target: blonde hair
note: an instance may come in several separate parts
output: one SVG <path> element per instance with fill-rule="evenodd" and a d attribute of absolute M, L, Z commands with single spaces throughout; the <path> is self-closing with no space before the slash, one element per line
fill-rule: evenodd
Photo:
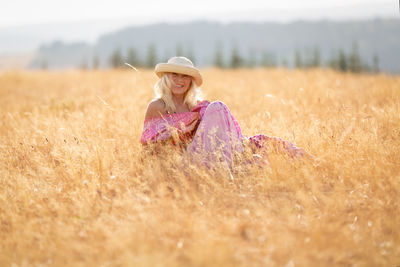
<path fill-rule="evenodd" d="M 157 98 L 162 99 L 166 105 L 166 108 L 169 113 L 173 113 L 177 110 L 172 99 L 172 95 L 171 88 L 174 82 L 173 81 L 170 73 L 165 73 L 154 86 L 154 90 Z M 197 102 L 202 100 L 202 95 L 201 88 L 197 86 L 193 79 L 192 79 L 190 87 L 185 94 L 184 99 L 184 103 L 188 105 L 189 109 L 191 109 L 196 106 Z"/>

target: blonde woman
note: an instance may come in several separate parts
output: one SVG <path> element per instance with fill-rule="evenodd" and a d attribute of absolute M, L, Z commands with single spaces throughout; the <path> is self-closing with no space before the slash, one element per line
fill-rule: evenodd
<path fill-rule="evenodd" d="M 172 57 L 165 63 L 156 64 L 155 72 L 159 79 L 155 86 L 156 98 L 148 106 L 145 116 L 144 127 L 141 139 L 142 144 L 157 143 L 165 143 L 171 141 L 172 144 L 182 146 L 190 156 L 209 166 L 216 162 L 223 162 L 232 167 L 233 155 L 244 151 L 243 144 L 248 142 L 256 152 L 267 156 L 267 147 L 271 144 L 293 157 L 303 156 L 305 152 L 292 144 L 275 137 L 271 137 L 264 135 L 257 135 L 249 138 L 242 135 L 241 128 L 226 105 L 220 101 L 210 102 L 201 100 L 202 75 L 189 59 L 182 57 Z"/>

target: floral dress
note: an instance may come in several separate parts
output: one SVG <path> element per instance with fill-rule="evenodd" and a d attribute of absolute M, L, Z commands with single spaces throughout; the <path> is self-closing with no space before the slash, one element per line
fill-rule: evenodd
<path fill-rule="evenodd" d="M 179 143 L 184 144 L 184 148 L 190 157 L 196 161 L 209 166 L 216 162 L 224 162 L 231 166 L 235 155 L 244 153 L 246 143 L 251 147 L 253 154 L 259 157 L 267 158 L 272 148 L 275 152 L 284 153 L 293 158 L 297 158 L 302 157 L 307 154 L 303 149 L 297 147 L 289 142 L 277 137 L 273 137 L 262 134 L 249 137 L 242 135 L 241 129 L 238 123 L 226 105 L 220 101 L 211 102 L 207 101 L 202 101 L 196 105 L 193 109 L 188 112 L 173 114 L 167 114 L 160 117 L 145 120 L 143 131 L 141 137 L 141 143 L 145 145 L 151 143 L 160 143 L 171 140 L 173 144 Z"/>

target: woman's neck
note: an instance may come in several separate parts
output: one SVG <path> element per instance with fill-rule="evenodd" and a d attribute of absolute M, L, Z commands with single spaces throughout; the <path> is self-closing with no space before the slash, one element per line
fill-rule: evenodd
<path fill-rule="evenodd" d="M 172 98 L 173 102 L 175 106 L 175 112 L 179 113 L 189 111 L 188 105 L 184 103 L 184 95 L 173 95 Z"/>
<path fill-rule="evenodd" d="M 178 106 L 183 105 L 184 103 L 184 95 L 172 95 L 172 99 L 175 105 Z"/>

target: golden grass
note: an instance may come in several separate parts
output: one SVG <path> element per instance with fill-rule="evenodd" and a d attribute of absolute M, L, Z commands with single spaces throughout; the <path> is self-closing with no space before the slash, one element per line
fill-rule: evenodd
<path fill-rule="evenodd" d="M 203 72 L 205 80 L 203 90 L 207 99 L 224 101 L 238 120 L 245 135 L 261 133 L 281 137 L 298 145 L 321 159 L 321 164 L 291 162 L 277 155 L 272 157 L 270 168 L 248 167 L 231 175 L 222 171 L 213 173 L 183 164 L 179 152 L 155 157 L 144 154 L 139 143 L 145 108 L 153 96 L 152 87 L 157 77 L 149 70 L 137 74 L 132 71 L 6 72 L 0 74 L 0 157 L 0 266 L 270 266 L 400 266 L 400 76 L 343 74 L 325 70 L 294 71 L 284 70 L 224 70 L 208 69 Z"/>

